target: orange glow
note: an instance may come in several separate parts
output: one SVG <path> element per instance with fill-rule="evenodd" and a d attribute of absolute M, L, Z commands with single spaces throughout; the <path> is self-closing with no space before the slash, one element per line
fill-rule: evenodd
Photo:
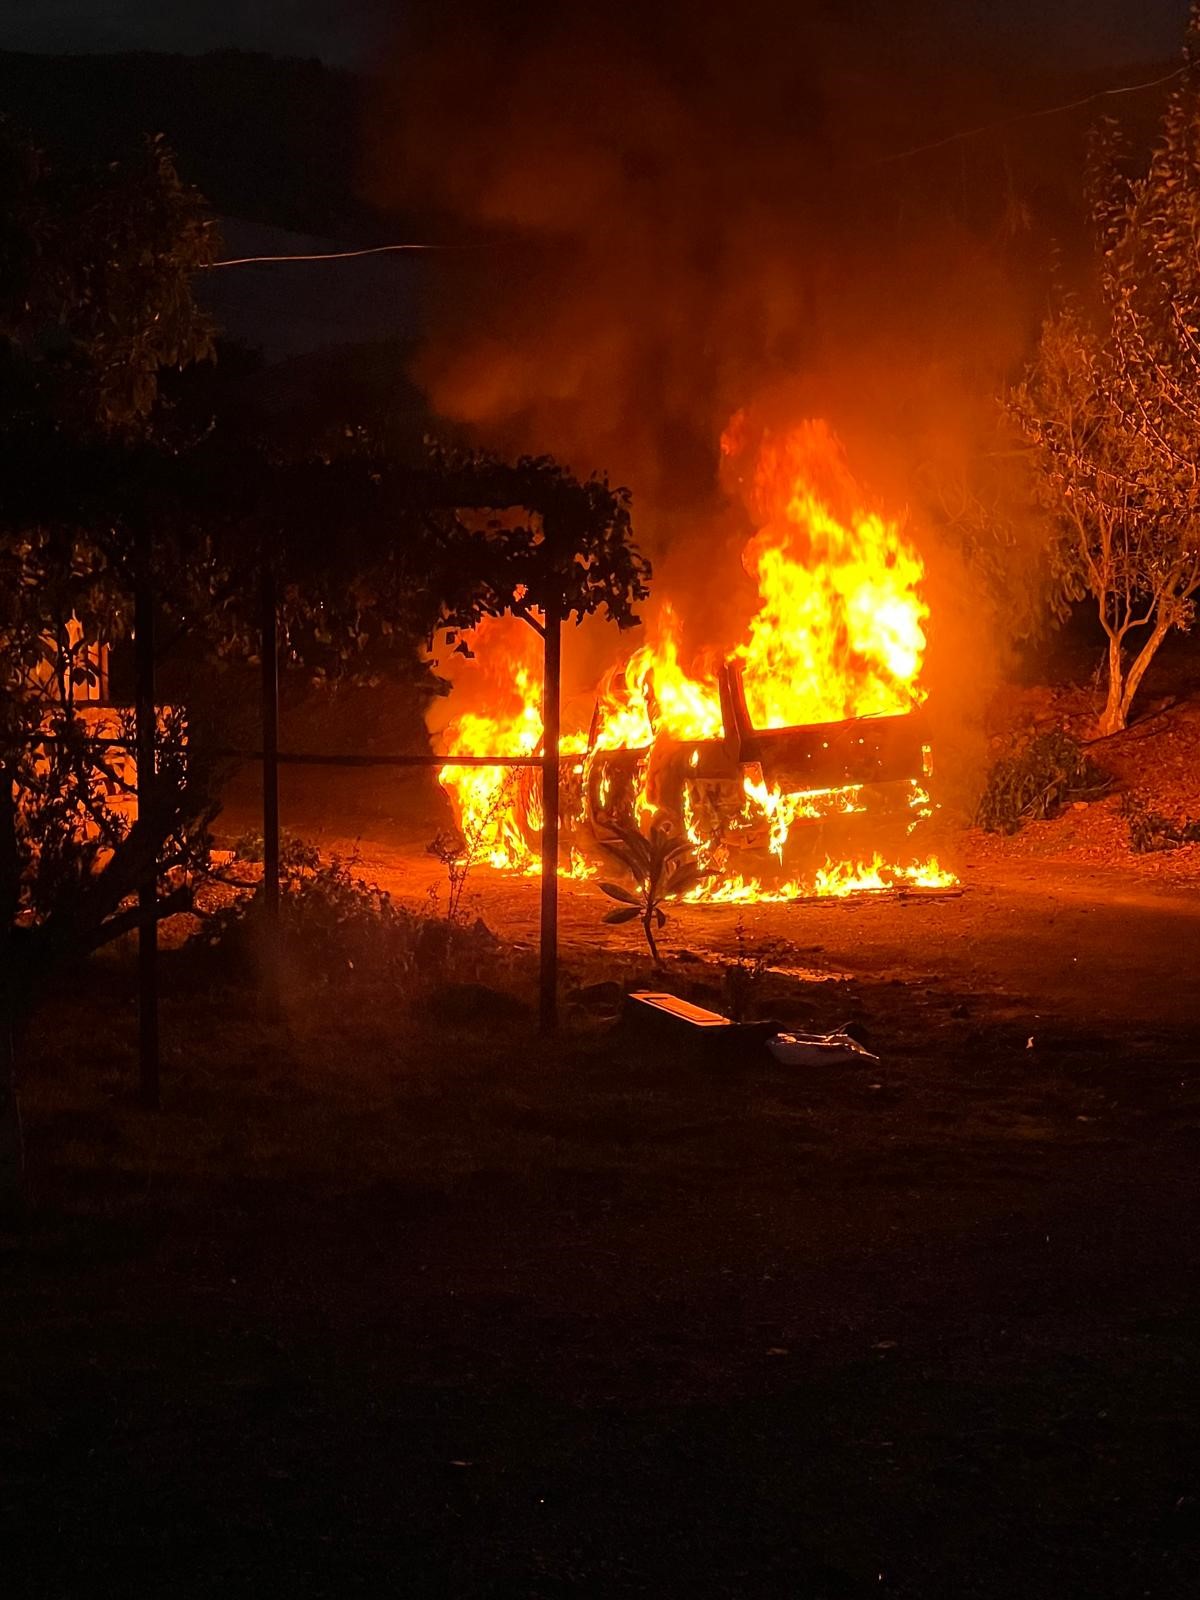
<path fill-rule="evenodd" d="M 756 579 L 761 604 L 750 624 L 748 640 L 732 653 L 743 662 L 748 709 L 756 727 L 775 728 L 907 712 L 925 698 L 917 683 L 926 643 L 923 625 L 929 612 L 920 594 L 924 566 L 896 523 L 850 504 L 843 521 L 819 495 L 811 478 L 818 471 L 852 491 L 840 446 L 825 422 L 808 422 L 780 437 L 766 436 L 755 465 L 751 503 L 764 521 L 745 552 L 744 564 Z M 732 450 L 732 427 L 722 441 L 727 454 Z"/>
<path fill-rule="evenodd" d="M 756 730 L 792 729 L 862 718 L 903 716 L 925 701 L 920 681 L 928 608 L 922 596 L 923 563 L 898 523 L 862 506 L 839 444 L 826 424 L 818 421 L 763 436 L 740 483 L 758 529 L 747 545 L 742 562 L 757 591 L 757 607 L 740 639 L 687 668 L 682 664 L 680 617 L 669 601 L 662 605 L 648 640 L 604 677 L 590 727 L 563 719 L 564 791 L 564 825 L 584 824 L 589 773 L 597 760 L 594 802 L 607 807 L 616 781 L 603 760 L 613 752 L 644 753 L 624 759 L 633 815 L 642 826 L 662 811 L 653 771 L 672 760 L 697 770 L 705 740 L 710 768 L 682 781 L 675 818 L 714 875 L 687 898 L 722 904 L 945 886 L 957 881 L 935 859 L 888 865 L 880 858 L 832 861 L 799 876 L 788 874 L 784 853 L 798 823 L 813 824 L 866 811 L 870 797 L 863 783 L 783 791 L 751 762 L 724 794 L 724 833 L 697 799 L 713 762 L 729 749 L 718 672 L 722 659 L 739 670 L 750 722 Z M 483 625 L 472 645 L 489 669 L 471 696 L 473 704 L 445 730 L 445 753 L 536 754 L 541 745 L 541 641 L 524 622 L 504 619 Z M 541 786 L 534 771 L 454 765 L 451 760 L 440 772 L 470 859 L 511 871 L 536 873 Z M 730 840 L 748 839 L 774 862 L 761 872 L 741 877 L 730 864 Z M 932 807 L 923 785 L 909 777 L 899 804 L 910 832 Z M 739 413 L 721 439 L 730 466 L 745 466 L 747 424 Z M 582 877 L 594 869 L 575 849 L 565 872 Z"/>

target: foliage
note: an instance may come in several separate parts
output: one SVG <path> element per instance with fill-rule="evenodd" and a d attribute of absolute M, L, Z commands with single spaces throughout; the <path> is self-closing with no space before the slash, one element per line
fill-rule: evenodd
<path fill-rule="evenodd" d="M 442 863 L 447 875 L 447 899 L 445 916 L 453 923 L 463 920 L 463 896 L 471 870 L 479 862 L 496 833 L 497 826 L 510 810 L 521 782 L 520 769 L 508 768 L 489 794 L 487 804 L 467 821 L 465 826 L 439 830 L 426 848 L 426 852 Z"/>
<path fill-rule="evenodd" d="M 735 959 L 724 964 L 722 977 L 727 1008 L 733 1021 L 740 1022 L 750 1020 L 754 1001 L 767 972 L 783 958 L 787 948 L 776 940 L 752 950 L 749 945 L 744 921 L 740 913 L 735 927 Z"/>
<path fill-rule="evenodd" d="M 1108 639 L 1107 698 L 1100 726 L 1106 734 L 1124 727 L 1143 675 L 1169 630 L 1189 628 L 1200 583 L 1200 488 L 1195 466 L 1200 450 L 1200 114 L 1200 25 L 1193 14 L 1182 78 L 1169 100 L 1157 145 L 1143 174 L 1126 176 L 1127 156 L 1111 123 L 1094 140 L 1089 177 L 1089 207 L 1098 250 L 1098 296 L 1094 315 L 1069 301 L 1045 324 L 1034 365 L 1009 400 L 1010 411 L 1034 450 L 1041 496 L 1054 532 L 1052 555 L 1062 605 L 1091 596 Z"/>
<path fill-rule="evenodd" d="M 1200 819 L 1175 821 L 1152 809 L 1140 796 L 1131 793 L 1124 796 L 1122 802 L 1122 814 L 1127 823 L 1130 850 L 1135 853 L 1151 853 L 1172 850 L 1188 844 L 1200 842 Z"/>
<path fill-rule="evenodd" d="M 281 830 L 279 842 L 279 861 L 281 885 L 298 875 L 317 870 L 321 860 L 319 847 L 287 830 Z M 233 841 L 232 850 L 235 857 L 241 862 L 262 864 L 265 854 L 265 840 L 260 833 L 246 832 Z"/>
<path fill-rule="evenodd" d="M 265 559 L 276 572 L 283 663 L 303 671 L 315 685 L 377 683 L 383 671 L 413 665 L 416 643 L 445 630 L 453 640 L 485 617 L 512 612 L 541 633 L 540 615 L 552 595 L 566 618 L 601 612 L 624 628 L 637 622 L 635 605 L 646 593 L 649 566 L 633 542 L 628 492 L 596 477 L 581 482 L 549 458 L 525 458 L 512 465 L 481 454 L 451 455 L 429 440 L 420 460 L 397 459 L 365 430 L 341 423 L 336 440 L 308 433 L 295 437 L 278 425 L 242 436 L 246 423 L 235 405 L 218 394 L 209 430 L 190 453 L 187 479 L 175 489 L 190 522 L 189 561 L 201 584 L 199 601 L 180 586 L 177 610 L 205 619 L 218 654 L 252 659 L 257 651 L 259 574 Z"/>
<path fill-rule="evenodd" d="M 976 824 L 988 832 L 1015 833 L 1026 821 L 1050 819 L 1065 805 L 1077 799 L 1091 800 L 1106 791 L 1111 781 L 1074 739 L 1059 730 L 1037 735 L 1024 746 L 999 758 L 990 769 L 976 815 Z"/>
<path fill-rule="evenodd" d="M 0 857 L 4 926 L 55 895 L 29 881 L 65 851 L 11 838 L 16 816 L 39 782 L 47 800 L 57 782 L 73 786 L 25 815 L 49 818 L 85 810 L 96 781 L 72 702 L 86 687 L 99 649 L 129 636 L 135 575 L 152 586 L 163 631 L 160 651 L 184 644 L 196 659 L 258 654 L 260 572 L 268 561 L 278 577 L 283 660 L 322 681 L 374 679 L 384 660 L 412 659 L 417 639 L 510 606 L 526 614 L 556 586 L 567 614 L 581 616 L 601 607 L 620 622 L 631 621 L 647 568 L 631 542 L 628 495 L 597 478 L 582 484 L 546 457 L 505 465 L 485 456 L 434 456 L 418 466 L 391 458 L 357 428 L 342 426 L 340 447 L 254 423 L 219 385 L 173 386 L 169 404 L 159 376 L 167 366 L 200 362 L 212 349 L 212 327 L 191 298 L 191 274 L 213 254 L 216 234 L 199 197 L 182 185 L 161 142 L 148 143 L 138 161 L 68 172 L 5 130 L 0 141 L 0 172 L 9 202 L 0 241 L 0 461 L 11 489 L 0 509 L 0 792 L 10 841 Z M 141 795 L 141 823 L 130 835 L 106 826 L 100 845 L 80 853 L 72 882 L 104 873 L 137 842 L 143 864 L 151 857 L 150 818 L 161 817 L 168 834 L 205 809 L 198 785 L 170 783 L 164 766 L 161 807 Z M 35 749 L 49 721 L 57 749 L 72 755 L 49 771 Z M 115 887 L 132 879 L 123 867 L 109 878 Z M 146 527 L 154 529 L 150 551 L 138 539 Z M 188 770 L 173 756 L 173 781 Z"/>
<path fill-rule="evenodd" d="M 636 885 L 636 893 L 612 882 L 602 882 L 598 887 L 619 905 L 602 916 L 605 923 L 620 924 L 639 919 L 653 960 L 658 967 L 662 963 L 653 930 L 663 928 L 667 918 L 662 904 L 699 885 L 708 874 L 698 863 L 688 842 L 677 838 L 667 827 L 657 823 L 645 834 L 632 825 L 618 828 L 609 836 L 599 841 L 603 849 L 629 871 Z"/>
<path fill-rule="evenodd" d="M 216 233 L 199 197 L 182 184 L 162 143 L 150 140 L 136 159 L 78 170 L 57 164 L 0 125 L 0 181 L 6 199 L 0 233 L 0 462 L 7 489 L 0 508 L 0 959 L 7 1016 L 27 1012 L 39 978 L 125 932 L 142 918 L 131 897 L 148 876 L 158 879 L 157 917 L 187 906 L 190 874 L 204 860 L 210 811 L 205 774 L 184 759 L 183 719 L 166 715 L 156 731 L 156 783 L 139 797 L 137 821 L 128 821 L 130 721 L 86 707 L 99 685 L 101 645 L 128 633 L 138 530 L 153 517 L 163 473 L 170 473 L 174 453 L 160 443 L 160 370 L 201 359 L 211 351 L 212 326 L 191 300 L 191 274 L 211 255 Z"/>
<path fill-rule="evenodd" d="M 3 194 L 0 229 L 0 324 L 5 424 L 48 417 L 82 435 L 141 435 L 152 423 L 162 368 L 184 366 L 212 354 L 213 325 L 193 302 L 189 276 L 214 257 L 216 225 L 194 192 L 180 180 L 170 153 L 160 138 L 146 138 L 138 154 L 124 161 L 80 166 L 54 162 L 4 125 L 0 127 L 0 188 Z"/>
<path fill-rule="evenodd" d="M 442 548 L 434 586 L 444 597 L 444 626 L 468 630 L 484 616 L 516 614 L 541 631 L 535 613 L 554 603 L 563 619 L 579 620 L 598 611 L 622 628 L 637 625 L 636 603 L 648 596 L 649 563 L 633 542 L 630 491 L 611 487 L 602 474 L 581 481 L 549 456 L 523 457 L 511 466 L 482 453 L 458 454 L 435 448 L 430 475 L 413 486 L 429 508 L 471 509 L 488 515 L 468 521 L 461 518 Z"/>

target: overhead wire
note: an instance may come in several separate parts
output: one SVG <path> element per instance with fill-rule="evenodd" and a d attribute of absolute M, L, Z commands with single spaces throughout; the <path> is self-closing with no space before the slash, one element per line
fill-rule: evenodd
<path fill-rule="evenodd" d="M 1186 62 L 1165 75 L 1139 83 L 1105 88 L 1074 100 L 997 119 L 885 155 L 863 164 L 865 170 L 891 164 L 966 141 L 992 131 L 1069 112 L 1103 100 L 1141 92 L 1169 84 L 1189 70 Z M 398 242 L 374 246 L 340 250 L 250 255 L 223 259 L 204 264 L 200 270 L 212 270 L 258 264 L 321 262 L 347 260 L 392 253 L 449 251 L 464 247 L 451 244 L 415 242 Z"/>
<path fill-rule="evenodd" d="M 1139 83 L 1103 89 L 1069 102 L 1016 114 L 953 133 L 900 151 L 891 153 L 864 164 L 868 168 L 886 165 L 970 139 L 994 130 L 1060 114 L 1087 106 L 1105 98 L 1122 96 L 1144 91 L 1170 83 L 1188 71 L 1187 63 L 1156 79 Z"/>
<path fill-rule="evenodd" d="M 204 264 L 201 270 L 208 270 L 253 264 L 283 262 L 312 262 L 349 259 L 396 252 L 453 250 L 462 247 L 448 244 L 414 243 L 393 243 L 383 245 L 334 251 L 255 255 L 223 259 Z"/>

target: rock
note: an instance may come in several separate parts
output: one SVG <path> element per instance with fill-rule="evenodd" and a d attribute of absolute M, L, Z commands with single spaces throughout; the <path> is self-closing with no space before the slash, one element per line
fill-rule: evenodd
<path fill-rule="evenodd" d="M 570 992 L 569 999 L 582 1006 L 615 1009 L 623 1002 L 625 991 L 620 983 L 610 980 L 582 986 Z"/>
<path fill-rule="evenodd" d="M 460 982 L 440 985 L 430 990 L 426 998 L 426 1009 L 430 1015 L 441 1021 L 470 1024 L 497 1022 L 525 1021 L 532 1016 L 531 1008 L 517 996 L 476 982 Z"/>

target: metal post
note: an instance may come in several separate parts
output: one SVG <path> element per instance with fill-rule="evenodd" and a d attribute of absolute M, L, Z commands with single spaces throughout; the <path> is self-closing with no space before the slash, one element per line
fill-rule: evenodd
<path fill-rule="evenodd" d="M 135 552 L 135 587 L 134 606 L 136 758 L 139 815 L 144 815 L 154 800 L 157 717 L 155 675 L 154 598 L 152 571 L 152 541 L 149 525 L 143 522 L 137 530 Z M 141 1100 L 147 1107 L 156 1108 L 160 1102 L 160 1057 L 158 996 L 157 860 L 152 858 L 138 886 L 139 923 L 138 934 L 139 1059 Z"/>
<path fill-rule="evenodd" d="M 539 1020 L 542 1033 L 551 1033 L 557 1028 L 557 943 L 560 703 L 561 691 L 561 599 L 556 595 L 549 595 L 544 610 L 544 656 L 542 794 L 543 816 L 541 861 L 540 993 Z"/>
<path fill-rule="evenodd" d="M 270 1016 L 280 1013 L 280 877 L 279 745 L 277 602 L 276 578 L 272 563 L 264 560 L 261 590 L 261 687 L 263 851 L 263 1009 Z"/>

